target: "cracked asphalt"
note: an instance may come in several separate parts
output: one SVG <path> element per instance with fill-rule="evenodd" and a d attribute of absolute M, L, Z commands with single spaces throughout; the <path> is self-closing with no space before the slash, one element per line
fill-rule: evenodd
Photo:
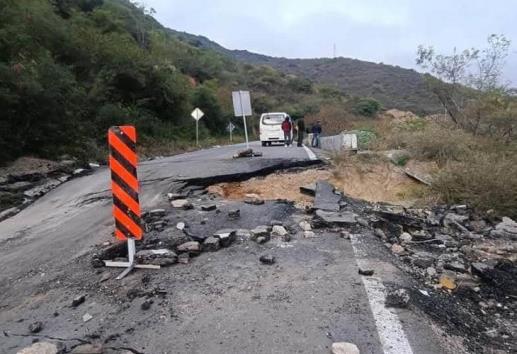
<path fill-rule="evenodd" d="M 391 324 L 380 322 L 373 314 L 365 286 L 357 272 L 357 256 L 351 243 L 331 230 L 318 230 L 315 238 L 305 239 L 296 228 L 299 221 L 308 216 L 288 203 L 271 201 L 259 206 L 215 198 L 220 212 L 202 212 L 197 208 L 210 200 L 205 195 L 193 200 L 196 210 L 174 211 L 164 196 L 178 180 L 187 180 L 194 184 L 218 182 L 227 178 L 241 179 L 281 168 L 311 163 L 304 149 L 277 147 L 260 148 L 255 143 L 253 147 L 264 152 L 264 157 L 248 159 L 232 159 L 232 155 L 243 146 L 220 147 L 141 163 L 138 170 L 141 183 L 140 199 L 144 210 L 159 207 L 167 208 L 170 227 L 183 220 L 197 233 L 209 233 L 221 228 L 252 228 L 275 219 L 296 230 L 293 240 L 287 243 L 275 238 L 262 246 L 245 239 L 217 252 L 201 254 L 186 265 L 179 264 L 156 271 L 137 270 L 121 281 L 114 280 L 120 269 L 93 269 L 89 262 L 95 245 L 112 240 L 113 225 L 108 171 L 103 167 L 90 175 L 73 180 L 55 189 L 15 216 L 0 223 L 0 332 L 0 353 L 14 353 L 30 344 L 35 337 L 45 341 L 52 337 L 61 338 L 67 351 L 82 340 L 100 341 L 113 348 L 128 348 L 138 353 L 328 353 L 333 342 L 346 341 L 356 343 L 363 353 L 398 353 L 399 347 L 388 347 L 379 333 L 379 326 Z M 460 340 L 449 337 L 425 319 L 424 314 L 408 309 L 395 309 L 413 353 L 457 353 L 462 351 Z M 370 264 L 376 271 L 375 277 L 387 285 L 404 286 L 408 280 L 390 261 L 391 256 L 373 235 L 360 235 L 356 248 L 361 249 L 361 261 Z M 165 290 L 165 294 L 154 297 L 150 310 L 144 311 L 139 307 L 145 298 L 129 296 L 136 291 L 147 291 L 156 286 Z M 278 262 L 273 265 L 261 265 L 257 258 L 264 253 L 274 254 Z M 33 321 L 43 321 L 43 330 L 37 335 L 29 334 L 27 328 Z M 75 309 L 70 307 L 71 299 L 80 294 L 86 294 L 86 302 Z M 232 207 L 241 209 L 241 219 L 229 220 L 225 215 Z M 93 320 L 83 323 L 82 316 L 86 313 L 92 314 Z"/>

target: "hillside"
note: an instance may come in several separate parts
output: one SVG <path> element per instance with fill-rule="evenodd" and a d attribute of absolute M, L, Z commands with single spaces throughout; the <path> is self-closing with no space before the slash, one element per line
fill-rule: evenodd
<path fill-rule="evenodd" d="M 339 94 L 328 97 L 322 94 L 308 81 L 289 76 L 269 67 L 245 64 L 211 48 L 191 44 L 180 40 L 153 18 L 151 13 L 127 0 L 1 0 L 0 23 L 0 154 L 0 165 L 23 155 L 52 158 L 66 154 L 85 159 L 106 156 L 105 132 L 111 125 L 134 124 L 138 128 L 140 146 L 168 146 L 172 151 L 179 147 L 191 145 L 195 134 L 190 113 L 194 107 L 199 107 L 206 113 L 201 122 L 201 138 L 223 136 L 225 126 L 234 118 L 231 103 L 231 90 L 248 89 L 252 91 L 254 109 L 257 114 L 273 109 L 287 111 L 294 115 L 316 112 L 325 104 L 341 104 L 345 98 Z M 239 127 L 241 120 L 237 119 L 233 122 Z M 252 131 L 255 122 L 251 121 Z"/>
<path fill-rule="evenodd" d="M 197 36 L 186 33 L 170 30 L 180 39 L 194 46 L 201 48 L 207 48 L 243 62 L 258 65 L 267 65 L 284 73 L 306 78 L 314 82 L 339 88 L 343 93 L 350 96 L 371 97 L 381 102 L 385 108 L 397 108 L 403 110 L 410 110 L 416 113 L 434 113 L 441 110 L 441 105 L 435 97 L 429 90 L 421 74 L 416 71 L 395 66 L 375 63 L 342 57 L 337 58 L 293 59 L 274 57 L 254 53 L 244 50 L 229 50 L 203 36 Z"/>

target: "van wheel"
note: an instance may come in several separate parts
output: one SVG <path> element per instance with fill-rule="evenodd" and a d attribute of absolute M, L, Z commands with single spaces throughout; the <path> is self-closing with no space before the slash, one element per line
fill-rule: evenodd
<path fill-rule="evenodd" d="M 268 147 L 269 146 L 272 146 L 272 142 L 267 142 Z"/>
<path fill-rule="evenodd" d="M 267 143 L 268 142 L 262 141 L 262 146 L 265 147 Z"/>

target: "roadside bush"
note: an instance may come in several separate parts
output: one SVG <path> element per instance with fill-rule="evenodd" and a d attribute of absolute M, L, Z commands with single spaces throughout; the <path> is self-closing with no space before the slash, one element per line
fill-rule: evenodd
<path fill-rule="evenodd" d="M 517 217 L 517 174 L 517 161 L 515 157 L 492 153 L 479 153 L 473 154 L 463 161 L 459 162 L 449 162 L 433 180 L 433 189 L 442 195 L 445 202 L 452 203 L 465 203 L 481 210 L 487 210 L 492 209 L 500 215 L 506 215 L 510 217 Z"/>
<path fill-rule="evenodd" d="M 366 99 L 361 99 L 355 104 L 354 108 L 354 112 L 357 114 L 368 117 L 372 117 L 376 115 L 377 113 L 381 108 L 381 104 L 377 101 L 374 99 L 368 98 L 364 98 Z"/>

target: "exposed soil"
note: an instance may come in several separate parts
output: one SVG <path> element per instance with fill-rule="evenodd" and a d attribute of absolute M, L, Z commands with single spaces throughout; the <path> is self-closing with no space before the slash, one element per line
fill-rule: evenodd
<path fill-rule="evenodd" d="M 265 200 L 276 200 L 280 199 L 293 201 L 297 207 L 311 206 L 314 198 L 300 193 L 300 186 L 310 185 L 319 180 L 329 180 L 333 174 L 328 169 L 310 169 L 308 170 L 303 170 L 274 173 L 264 177 L 257 177 L 241 182 L 222 183 L 207 187 L 210 193 L 217 194 L 229 200 L 242 200 L 248 197 L 256 197 Z"/>
<path fill-rule="evenodd" d="M 241 182 L 220 183 L 209 187 L 208 191 L 230 200 L 242 200 L 248 197 L 256 197 L 266 200 L 275 200 L 280 199 L 294 201 L 297 207 L 312 206 L 313 198 L 300 193 L 299 187 L 313 184 L 319 180 L 327 180 L 348 196 L 372 202 L 383 202 L 407 206 L 411 206 L 423 195 L 426 188 L 406 175 L 401 168 L 382 160 L 371 163 L 361 163 L 353 159 L 339 163 L 335 168 L 327 168 L 280 172 L 263 177 L 257 177 Z M 421 168 L 413 163 L 410 168 L 413 170 Z"/>

